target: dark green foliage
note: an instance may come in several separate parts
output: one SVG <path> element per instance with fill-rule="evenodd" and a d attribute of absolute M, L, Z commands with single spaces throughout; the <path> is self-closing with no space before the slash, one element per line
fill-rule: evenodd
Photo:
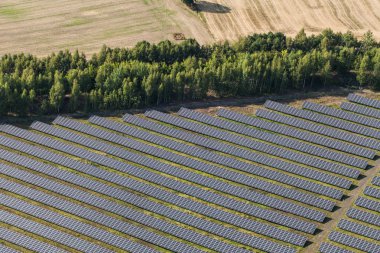
<path fill-rule="evenodd" d="M 221 97 L 236 96 L 257 96 L 276 92 L 281 93 L 287 90 L 306 90 L 316 87 L 327 87 L 332 84 L 344 86 L 350 83 L 380 89 L 380 47 L 369 31 L 360 42 L 350 33 L 341 34 L 326 30 L 319 35 L 307 36 L 303 30 L 294 38 L 289 38 L 280 33 L 255 34 L 241 39 L 233 44 L 227 43 L 201 46 L 194 40 L 188 40 L 178 44 L 168 41 L 152 44 L 144 41 L 139 43 L 132 49 L 118 48 L 113 49 L 103 46 L 99 53 L 94 55 L 89 59 L 77 51 L 73 53 L 66 51 L 41 58 L 23 54 L 15 55 L 4 55 L 0 61 L 0 115 L 11 113 L 19 115 L 26 115 L 30 113 L 55 113 L 63 111 L 87 111 L 134 108 L 186 100 L 204 99 L 210 93 Z"/>

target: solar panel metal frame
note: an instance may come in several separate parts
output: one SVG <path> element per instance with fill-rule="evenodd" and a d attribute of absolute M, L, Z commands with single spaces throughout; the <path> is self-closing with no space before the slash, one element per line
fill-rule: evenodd
<path fill-rule="evenodd" d="M 41 224 L 37 222 L 9 212 L 4 210 L 0 210 L 0 221 L 8 224 L 13 226 L 40 236 L 69 247 L 83 252 L 96 253 L 96 252 L 101 253 L 114 252 L 110 250 L 101 246 L 82 239 L 80 238 L 45 225 Z"/>
<path fill-rule="evenodd" d="M 349 94 L 347 98 L 349 101 L 364 105 L 375 108 L 380 109 L 380 101 L 378 100 L 368 98 L 351 93 L 352 94 Z"/>
<path fill-rule="evenodd" d="M 267 145 L 261 142 L 256 141 L 223 131 L 217 130 L 201 124 L 188 121 L 175 116 L 155 111 L 146 111 L 145 116 L 194 132 L 212 137 L 248 148 L 272 155 L 303 164 L 324 170 L 338 174 L 345 175 L 356 179 L 360 174 L 359 170 L 351 168 L 335 163 L 331 163 L 309 156 L 301 154 L 271 145 Z"/>
<path fill-rule="evenodd" d="M 107 211 L 112 212 L 121 216 L 124 218 L 135 221 L 146 226 L 148 226 L 177 237 L 211 249 L 219 251 L 247 252 L 247 251 L 202 235 L 192 231 L 167 222 L 163 220 L 150 216 L 138 211 L 80 190 L 33 174 L 19 169 L 6 166 L 2 166 L 0 163 L 0 171 L 4 174 L 43 188 L 49 191 L 54 192 L 69 198 L 74 199 Z M 176 247 L 180 247 L 182 248 L 177 250 L 184 250 L 192 252 L 199 252 L 192 247 L 181 242 L 174 241 L 169 238 L 163 238 L 167 240 L 168 245 L 168 249 L 172 250 Z M 126 227 L 131 226 L 123 221 L 118 221 Z M 141 232 L 140 234 L 144 233 L 144 229 L 137 227 L 135 228 Z M 270 231 L 276 233 L 275 229 Z M 154 239 L 154 234 L 152 234 L 152 239 Z M 164 248 L 162 245 L 156 244 Z M 170 242 L 172 240 L 174 244 Z"/>
<path fill-rule="evenodd" d="M 376 229 L 354 222 L 343 219 L 339 221 L 338 226 L 341 229 L 360 235 L 377 241 L 380 241 L 380 230 Z"/>
<path fill-rule="evenodd" d="M 65 250 L 57 247 L 53 245 L 51 245 L 45 242 L 43 242 L 28 236 L 21 233 L 10 230 L 3 227 L 0 227 L 0 239 L 2 239 L 8 241 L 12 243 L 20 246 L 27 249 L 41 253 L 49 253 L 54 252 L 59 253 L 68 252 Z"/>
<path fill-rule="evenodd" d="M 356 167 L 363 169 L 367 167 L 368 163 L 366 160 L 361 159 L 351 156 L 333 151 L 332 151 L 291 138 L 286 137 L 276 134 L 269 133 L 229 121 L 224 120 L 207 115 L 206 114 L 190 110 L 185 108 L 181 108 L 178 113 L 179 116 L 193 120 L 215 127 L 224 129 L 230 131 L 277 145 L 292 149 L 315 156 Z M 329 165 L 330 161 L 324 161 Z"/>
<path fill-rule="evenodd" d="M 317 134 L 296 128 L 264 120 L 260 118 L 247 116 L 236 112 L 224 109 L 219 109 L 217 112 L 217 116 L 234 121 L 266 130 L 302 140 L 308 142 L 313 143 L 347 153 L 354 154 L 365 158 L 372 159 L 376 156 L 376 152 L 370 149 L 362 147 L 338 140 L 330 138 Z"/>
<path fill-rule="evenodd" d="M 202 225 L 200 226 L 190 222 L 195 221 L 199 218 L 189 219 L 192 217 L 187 214 L 177 211 L 150 201 L 145 200 L 137 196 L 116 188 L 111 188 L 105 185 L 98 185 L 97 189 L 92 188 L 96 186 L 95 182 L 88 184 L 92 187 L 91 189 L 102 193 L 107 194 L 145 209 L 156 211 L 163 209 L 169 213 L 169 218 L 178 217 L 178 221 L 183 221 L 190 225 L 209 231 L 208 229 L 220 225 L 206 221 L 202 219 L 197 223 Z M 61 165 L 72 168 L 115 183 L 128 187 L 146 194 L 148 189 L 148 195 L 152 192 L 157 192 L 156 188 L 149 187 L 139 182 L 134 181 L 100 169 L 91 165 L 78 162 L 78 161 L 63 157 L 55 153 L 54 159 L 60 162 Z M 284 216 L 265 209 L 255 208 L 254 214 L 259 215 L 259 217 L 269 220 L 274 217 L 280 224 L 284 225 L 284 221 L 290 222 L 300 228 L 304 230 L 312 229 L 315 230 L 315 225 L 311 224 L 311 228 L 309 223 L 297 220 L 293 218 Z M 23 138 L 36 142 L 36 140 L 44 140 L 51 144 L 55 147 L 57 147 L 56 142 L 48 138 L 20 129 L 13 127 L 10 128 L 14 131 L 8 131 L 8 133 Z M 62 173 L 68 173 L 60 171 L 60 175 L 52 174 L 55 170 L 49 170 L 50 175 L 65 180 L 66 176 L 62 178 Z M 230 239 L 230 235 L 238 233 L 235 231 L 227 228 L 227 232 L 223 235 Z M 34 146 L 32 155 L 36 156 L 35 151 L 39 149 Z M 83 187 L 86 184 L 82 181 L 77 183 Z M 81 153 L 79 149 L 75 149 L 74 153 L 76 154 Z M 245 234 L 238 234 L 238 238 L 243 238 Z M 142 186 L 140 188 L 132 187 L 137 184 Z M 73 175 L 71 175 L 70 180 L 72 183 L 73 179 Z M 159 213 L 165 216 L 164 212 Z M 12 143 L 15 148 L 17 146 Z M 161 191 L 158 191 L 162 195 L 163 195 Z M 300 221 L 301 223 L 297 225 Z M 68 147 L 75 148 L 70 146 Z"/>
<path fill-rule="evenodd" d="M 255 175 L 260 176 L 286 184 L 300 188 L 308 191 L 327 196 L 337 199 L 341 199 L 343 195 L 342 191 L 338 190 L 295 177 L 256 166 L 228 157 L 223 156 L 201 148 L 178 142 L 168 138 L 151 134 L 145 131 L 120 123 L 94 116 L 89 119 L 90 122 L 114 131 L 128 135 L 162 146 L 199 158 L 229 167 Z M 194 161 L 197 165 L 193 168 L 199 170 L 228 179 L 224 175 L 230 174 L 234 175 L 235 174 L 223 168 L 213 166 L 210 168 L 215 168 L 218 173 L 214 173 L 206 168 L 211 166 L 208 164 L 198 162 L 200 161 Z M 184 162 L 187 158 L 182 156 L 174 156 L 181 159 L 171 160 L 178 163 Z M 149 154 L 157 156 L 159 152 L 157 151 Z M 230 180 L 234 181 L 238 177 L 232 176 Z"/>
<path fill-rule="evenodd" d="M 327 106 L 314 103 L 307 101 L 303 103 L 303 109 L 311 110 L 311 111 L 320 113 L 337 118 L 370 127 L 375 128 L 380 128 L 380 122 L 379 120 L 367 117 L 353 113 L 337 109 Z"/>
<path fill-rule="evenodd" d="M 299 109 L 268 100 L 267 100 L 264 105 L 266 108 L 278 111 L 286 114 L 305 119 L 310 121 L 329 126 L 338 128 L 343 130 L 373 138 L 380 139 L 380 131 L 365 126 L 335 118 L 328 116 L 323 115 L 313 112 Z"/>
<path fill-rule="evenodd" d="M 273 111 L 258 109 L 256 112 L 256 116 L 269 120 L 277 122 L 295 127 L 306 130 L 340 140 L 350 143 L 373 149 L 380 150 L 380 141 L 363 136 L 357 135 L 334 128 L 329 126 L 323 125 L 318 124 L 313 122 L 283 114 Z"/>
<path fill-rule="evenodd" d="M 343 102 L 340 106 L 341 109 L 355 113 L 363 115 L 368 117 L 372 117 L 378 119 L 380 119 L 380 110 L 372 108 L 357 104 L 353 103 L 345 102 Z"/>
<path fill-rule="evenodd" d="M 346 179 L 314 170 L 281 160 L 273 158 L 269 156 L 258 153 L 252 152 L 248 150 L 232 146 L 223 142 L 215 140 L 173 128 L 137 117 L 132 115 L 127 114 L 122 117 L 124 121 L 137 126 L 168 136 L 197 145 L 202 147 L 238 157 L 268 166 L 297 175 L 309 178 L 346 189 L 349 189 L 352 184 L 352 182 Z M 234 163 L 239 160 L 233 159 L 236 161 L 229 162 L 228 166 L 239 170 L 242 170 L 238 168 L 245 168 L 246 166 L 243 167 L 243 164 L 239 164 L 239 166 L 235 166 Z M 226 156 L 219 156 L 220 160 L 227 162 L 229 161 L 223 158 Z M 255 173 L 245 170 L 244 171 L 251 173 Z M 257 169 L 261 167 L 256 166 Z"/>

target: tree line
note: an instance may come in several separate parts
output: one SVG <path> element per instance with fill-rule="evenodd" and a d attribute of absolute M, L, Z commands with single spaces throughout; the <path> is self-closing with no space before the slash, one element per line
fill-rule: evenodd
<path fill-rule="evenodd" d="M 157 44 L 151 44 L 145 41 L 139 42 L 132 48 L 111 48 L 103 46 L 100 52 L 87 59 L 84 53 L 63 51 L 41 58 L 28 54 L 2 55 L 0 62 L 0 115 L 12 114 L 21 115 L 84 111 L 88 112 L 92 111 L 135 108 L 187 100 L 196 100 L 205 98 L 211 95 L 220 97 L 243 96 L 257 96 L 265 94 L 286 92 L 288 90 L 306 90 L 319 87 L 340 86 L 368 86 L 374 89 L 380 89 L 380 45 L 375 40 L 371 32 L 366 33 L 360 41 L 350 33 L 335 33 L 328 29 L 318 35 L 307 36 L 302 29 L 294 39 L 279 33 L 255 34 L 241 39 L 233 44 L 228 42 L 202 46 L 192 39 L 179 43 L 164 41 Z"/>

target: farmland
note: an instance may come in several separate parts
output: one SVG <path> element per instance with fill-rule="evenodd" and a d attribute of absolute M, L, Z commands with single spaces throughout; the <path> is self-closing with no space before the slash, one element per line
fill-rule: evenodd
<path fill-rule="evenodd" d="M 271 31 L 284 33 L 290 36 L 295 36 L 300 29 L 304 28 L 307 33 L 318 33 L 327 28 L 331 28 L 335 31 L 345 32 L 350 29 L 354 34 L 359 36 L 364 34 L 368 29 L 374 32 L 376 39 L 380 39 L 380 29 L 379 25 L 380 19 L 380 2 L 376 0 L 363 0 L 353 1 L 339 0 L 335 1 L 327 0 L 268 0 L 243 0 L 239 1 L 231 0 L 209 0 L 207 1 L 199 1 L 199 5 L 204 19 L 213 35 L 216 41 L 231 40 L 254 33 L 259 33 Z"/>
<path fill-rule="evenodd" d="M 343 32 L 350 30 L 357 36 L 363 35 L 366 31 L 371 30 L 377 39 L 380 39 L 379 17 L 380 1 L 372 0 L 346 1 L 314 0 L 271 1 L 263 0 L 256 1 L 250 0 L 218 0 L 198 1 L 199 14 L 182 5 L 181 0 L 131 0 L 127 1 L 117 0 L 110 2 L 98 0 L 91 1 L 87 0 L 80 1 L 68 0 L 60 1 L 38 0 L 34 1 L 20 0 L 5 0 L 0 2 L 0 30 L 2 35 L 0 39 L 0 54 L 11 53 L 30 53 L 40 56 L 45 56 L 53 52 L 66 49 L 73 50 L 78 49 L 89 55 L 98 51 L 104 43 L 110 47 L 131 47 L 141 40 L 146 40 L 150 42 L 157 42 L 167 39 L 173 40 L 173 33 L 183 33 L 186 38 L 195 38 L 200 44 L 207 44 L 227 40 L 236 40 L 240 37 L 255 33 L 272 32 L 281 32 L 294 37 L 300 29 L 304 28 L 307 33 L 318 33 L 327 28 Z"/>
<path fill-rule="evenodd" d="M 83 51 L 88 55 L 99 51 L 103 44 L 113 47 L 128 47 L 133 46 L 139 41 L 144 40 L 155 42 L 173 38 L 173 33 L 184 33 L 186 37 L 196 37 L 200 42 L 205 43 L 209 42 L 211 37 L 203 24 L 194 13 L 186 9 L 179 1 L 162 0 L 131 0 L 127 1 L 121 0 L 107 1 L 97 0 L 93 1 L 89 0 L 80 1 L 70 0 L 59 1 L 41 0 L 34 1 L 22 0 L 5 0 L 0 2 L 0 30 L 2 35 L 0 39 L 0 54 L 9 53 L 29 53 L 41 56 L 45 56 L 53 52 L 66 49 Z"/>

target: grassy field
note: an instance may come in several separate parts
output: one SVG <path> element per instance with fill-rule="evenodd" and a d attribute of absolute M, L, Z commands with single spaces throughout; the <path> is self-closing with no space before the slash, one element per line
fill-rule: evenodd
<path fill-rule="evenodd" d="M 0 39 L 0 54 L 25 52 L 43 56 L 59 50 L 66 49 L 74 50 L 79 49 L 89 55 L 99 50 L 103 44 L 113 47 L 129 47 L 135 45 L 138 41 L 145 40 L 152 42 L 158 42 L 165 39 L 173 39 L 173 33 L 184 33 L 186 37 L 195 37 L 202 43 L 207 43 L 212 38 L 202 21 L 193 13 L 180 3 L 180 0 L 173 1 L 169 0 L 115 0 L 111 1 L 91 0 L 78 1 L 68 0 L 60 1 L 38 0 L 34 1 L 22 0 L 5 0 L 0 2 L 0 30 L 2 35 Z"/>
<path fill-rule="evenodd" d="M 210 0 L 206 1 L 199 1 L 199 6 L 202 11 L 204 19 L 213 35 L 215 40 L 219 41 L 227 39 L 231 40 L 235 40 L 239 37 L 254 33 L 266 32 L 271 31 L 278 32 L 282 32 L 293 37 L 300 29 L 305 28 L 306 33 L 318 33 L 327 28 L 331 28 L 335 31 L 340 31 L 344 32 L 350 30 L 359 36 L 370 30 L 374 33 L 376 38 L 380 40 L 380 2 L 376 0 L 338 0 L 336 1 L 326 0 L 240 0 Z"/>

